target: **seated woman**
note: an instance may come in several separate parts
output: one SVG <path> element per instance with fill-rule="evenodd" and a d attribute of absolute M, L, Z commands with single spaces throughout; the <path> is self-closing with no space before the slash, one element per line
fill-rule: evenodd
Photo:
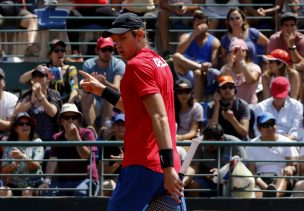
<path fill-rule="evenodd" d="M 300 89 L 300 77 L 298 72 L 290 66 L 292 63 L 291 59 L 288 53 L 285 51 L 281 49 L 275 49 L 268 55 L 264 55 L 264 59 L 269 62 L 268 63 L 268 68 L 262 75 L 263 93 L 264 99 L 266 99 L 270 97 L 270 86 L 273 78 L 279 76 L 283 76 L 288 78 L 291 86 L 290 87 L 290 97 L 296 99 L 298 98 Z"/>
<path fill-rule="evenodd" d="M 186 79 L 180 79 L 176 82 L 175 97 L 175 113 L 177 125 L 177 135 L 176 137 L 178 141 L 186 140 L 190 140 L 194 138 L 197 134 L 200 128 L 200 123 L 202 123 L 203 117 L 203 109 L 201 105 L 193 100 L 193 95 L 191 82 Z"/>
<path fill-rule="evenodd" d="M 257 55 L 264 53 L 264 48 L 269 44 L 269 40 L 263 33 L 256 29 L 248 26 L 250 25 L 247 22 L 245 13 L 241 9 L 237 8 L 231 8 L 227 14 L 226 19 L 227 29 L 227 33 L 221 37 L 221 54 L 223 63 L 226 63 L 228 53 L 231 40 L 235 37 L 241 39 L 245 41 L 248 47 L 248 56 L 253 62 L 257 64 L 259 63 Z"/>
<path fill-rule="evenodd" d="M 230 44 L 229 53 L 227 57 L 227 63 L 222 67 L 221 71 L 221 75 L 231 75 L 235 82 L 235 84 L 238 89 L 236 96 L 244 100 L 249 104 L 257 104 L 258 100 L 256 93 L 256 91 L 258 84 L 261 72 L 261 68 L 256 64 L 252 62 L 248 55 L 248 47 L 245 41 L 237 38 L 233 38 Z"/>
<path fill-rule="evenodd" d="M 44 156 L 44 148 L 41 146 L 29 147 L 25 146 L 19 147 L 5 147 L 4 153 L 2 159 L 8 159 L 3 161 L 2 162 L 2 173 L 7 174 L 16 174 L 16 176 L 7 176 L 4 181 L 6 183 L 4 187 L 1 187 L 0 196 L 33 196 L 33 188 L 37 188 L 42 182 L 42 168 L 41 163 L 37 160 L 42 160 Z M 16 117 L 12 124 L 8 141 L 25 141 L 42 142 L 42 140 L 36 135 L 35 130 L 35 123 L 34 119 L 29 116 L 27 112 L 19 112 Z M 18 174 L 31 174 L 27 176 L 21 176 Z M 25 188 L 22 190 L 14 190 L 14 188 Z"/>
<path fill-rule="evenodd" d="M 54 39 L 49 45 L 50 50 L 49 53 L 50 60 L 47 65 L 48 69 L 49 84 L 49 88 L 53 89 L 59 92 L 63 103 L 75 103 L 79 102 L 79 90 L 78 75 L 77 77 L 78 72 L 76 67 L 71 65 L 67 65 L 65 62 L 66 50 L 66 45 L 62 40 Z M 20 83 L 28 83 L 31 81 L 32 77 L 31 78 L 32 72 L 36 69 L 33 69 L 24 73 L 20 78 Z"/>
<path fill-rule="evenodd" d="M 291 160 L 295 160 L 298 155 L 298 150 L 294 147 L 288 147 L 276 146 L 272 147 L 268 146 L 263 147 L 255 146 L 250 146 L 245 148 L 248 164 L 248 169 L 255 175 L 260 175 L 256 179 L 256 185 L 263 191 L 262 193 L 263 197 L 281 197 L 285 195 L 285 191 L 291 188 L 290 178 L 286 178 L 283 176 L 294 176 L 297 171 L 296 164 Z M 265 141 L 282 142 L 292 142 L 290 139 L 277 133 L 276 128 L 276 121 L 272 114 L 267 112 L 262 112 L 257 118 L 257 126 L 261 134 L 260 136 L 252 140 L 252 142 L 261 142 Z M 261 193 L 256 193 L 257 197 L 261 197 Z M 281 162 L 270 162 L 272 161 L 283 161 Z M 277 178 L 282 176 L 284 178 Z M 264 160 L 270 160 L 268 162 Z M 260 162 L 263 160 L 265 162 Z"/>
<path fill-rule="evenodd" d="M 20 96 L 16 106 L 15 112 L 28 112 L 31 117 L 34 118 L 37 124 L 36 132 L 43 141 L 51 140 L 53 134 L 59 130 L 59 127 L 56 122 L 56 118 L 59 111 L 61 107 L 61 103 L 60 94 L 56 91 L 52 89 L 48 88 L 48 71 L 46 66 L 39 65 L 31 72 L 32 84 L 32 88 Z"/>

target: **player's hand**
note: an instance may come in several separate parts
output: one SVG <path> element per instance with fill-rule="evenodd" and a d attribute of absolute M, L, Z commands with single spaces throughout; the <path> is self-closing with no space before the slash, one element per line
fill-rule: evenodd
<path fill-rule="evenodd" d="M 184 185 L 182 181 L 180 180 L 178 175 L 173 167 L 163 168 L 164 178 L 164 187 L 171 196 L 179 203 L 181 203 L 181 202 L 180 198 L 183 197 Z"/>
<path fill-rule="evenodd" d="M 101 96 L 102 91 L 106 88 L 106 86 L 99 82 L 98 79 L 97 79 L 91 75 L 83 71 L 79 71 L 79 75 L 80 73 L 83 77 L 79 84 L 83 88 L 85 92 L 90 92 L 98 96 Z"/>

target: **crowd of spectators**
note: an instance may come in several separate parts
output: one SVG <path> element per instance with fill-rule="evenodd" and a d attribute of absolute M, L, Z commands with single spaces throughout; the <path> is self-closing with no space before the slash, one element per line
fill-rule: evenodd
<path fill-rule="evenodd" d="M 175 96 L 176 140 L 180 141 L 191 140 L 201 133 L 204 141 L 213 140 L 238 141 L 304 141 L 303 106 L 304 35 L 298 30 L 299 18 L 299 7 L 287 7 L 285 2 L 296 3 L 300 1 L 276 1 L 277 6 L 266 8 L 242 6 L 241 3 L 256 3 L 252 0 L 208 1 L 134 1 L 112 1 L 113 6 L 106 0 L 78 1 L 72 2 L 78 5 L 70 11 L 67 21 L 68 42 L 57 38 L 48 43 L 49 62 L 42 61 L 33 70 L 24 70 L 24 74 L 18 76 L 20 83 L 27 84 L 29 89 L 24 91 L 18 96 L 5 91 L 6 75 L 4 70 L 0 68 L 0 132 L 2 140 L 31 141 L 69 140 L 73 141 L 124 140 L 124 114 L 103 99 L 81 90 L 79 86 L 80 78 L 76 66 L 69 64 L 74 59 L 69 59 L 68 55 L 80 55 L 79 44 L 79 32 L 71 30 L 88 25 L 97 24 L 99 28 L 108 28 L 119 13 L 132 12 L 142 17 L 145 21 L 150 42 L 162 54 L 164 59 L 171 65 L 176 81 L 174 88 Z M 24 196 L 41 195 L 74 195 L 81 196 L 100 193 L 107 196 L 111 194 L 109 190 L 115 187 L 115 179 L 111 174 L 117 174 L 121 167 L 119 159 L 123 158 L 123 147 L 107 147 L 100 149 L 82 146 L 70 147 L 6 147 L 0 150 L 4 160 L 1 164 L 2 173 L 13 174 L 27 173 L 36 175 L 22 180 L 13 175 L 2 178 L 4 184 L 0 191 L 1 196 L 20 195 Z M 286 196 L 284 191 L 293 189 L 294 182 L 297 191 L 304 191 L 303 179 L 295 182 L 285 178 L 275 178 L 282 176 L 304 175 L 293 159 L 303 159 L 303 149 L 291 147 L 258 148 L 248 147 L 235 147 L 229 156 L 237 155 L 248 162 L 248 168 L 254 174 L 261 175 L 256 180 L 257 192 L 262 191 L 260 195 L 277 197 Z M 116 55 L 115 44 L 112 39 L 99 37 L 94 43 L 96 56 L 85 60 L 82 64 L 82 70 L 95 76 L 99 81 L 112 89 L 119 91 L 126 63 Z M 38 26 L 37 17 L 24 6 L 16 7 L 14 3 L 24 3 L 24 1 L 0 1 L 0 28 L 7 26 L 5 16 L 22 16 L 14 24 L 18 27 L 27 28 L 27 47 L 24 56 L 33 56 L 40 52 L 40 44 L 36 42 Z M 217 185 L 211 179 L 218 171 L 216 163 L 209 163 L 194 163 L 188 170 L 189 175 L 184 180 L 186 189 L 216 189 Z M 271 21 L 277 21 L 280 29 L 272 34 L 265 34 L 258 28 L 264 24 L 247 20 L 252 14 L 263 17 L 277 11 L 277 18 Z M 195 159 L 217 159 L 216 147 L 199 147 Z M 171 38 L 169 28 L 186 29 L 190 31 L 179 35 L 176 47 L 170 45 Z M 93 159 L 93 164 L 81 161 L 69 162 L 52 161 L 45 163 L 37 161 L 44 158 L 53 160 L 62 159 Z M 257 160 L 263 160 L 265 154 L 269 155 L 268 160 L 287 160 L 286 165 L 260 164 Z M 228 148 L 221 148 L 221 165 L 227 164 Z M 59 173 L 63 174 L 76 173 L 82 176 L 43 176 L 43 173 L 50 174 Z M 190 191 L 188 196 L 214 196 L 213 192 L 202 194 Z M 99 172 L 111 175 L 102 180 L 104 184 L 99 184 Z M 194 3 L 207 4 L 221 4 L 222 7 L 200 6 Z M 278 190 L 277 194 L 263 194 L 263 190 Z M 99 16 L 105 19 L 92 19 L 86 20 L 85 16 Z M 46 6 L 60 4 L 56 1 L 45 1 Z M 212 31 L 221 27 L 225 28 L 222 34 Z M 205 115 L 208 123 L 206 127 L 201 123 Z M 193 174 L 209 174 L 209 176 L 194 177 Z M 266 175 L 275 177 L 271 180 L 262 177 Z M 102 157 L 108 160 L 103 163 L 98 159 Z M 80 21 L 76 21 L 75 17 L 85 17 Z M 207 103 L 207 107 L 201 107 L 202 102 Z M 148 4 L 145 6 L 136 6 L 136 4 Z M 38 187 L 43 190 L 32 191 Z M 10 13 L 12 8 L 19 9 Z M 23 191 L 15 190 L 23 187 Z M 295 192 L 294 196 L 302 196 Z M 156 39 L 159 32 L 160 40 Z M 100 187 L 107 189 L 100 191 Z"/>

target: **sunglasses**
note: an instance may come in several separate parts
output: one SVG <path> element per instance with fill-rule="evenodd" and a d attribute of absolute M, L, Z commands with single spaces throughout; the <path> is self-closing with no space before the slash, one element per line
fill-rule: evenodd
<path fill-rule="evenodd" d="M 224 85 L 220 87 L 221 90 L 225 90 L 229 89 L 232 90 L 230 89 L 235 89 L 235 85 Z"/>
<path fill-rule="evenodd" d="M 108 52 L 112 53 L 114 50 L 114 48 L 112 47 L 107 47 L 103 48 L 100 48 L 99 50 L 104 53 L 104 52 Z"/>
<path fill-rule="evenodd" d="M 240 20 L 242 18 L 239 16 L 235 17 L 229 17 L 229 20 L 233 21 L 236 20 Z"/>
<path fill-rule="evenodd" d="M 27 126 L 31 126 L 31 123 L 29 122 L 17 122 L 16 125 L 18 126 L 22 126 L 26 125 Z"/>
<path fill-rule="evenodd" d="M 272 121 L 267 123 L 261 124 L 261 127 L 264 128 L 274 127 L 275 123 L 276 122 Z"/>
<path fill-rule="evenodd" d="M 277 63 L 279 61 L 275 60 L 269 60 L 268 62 L 272 64 L 273 63 Z"/>
<path fill-rule="evenodd" d="M 63 53 L 67 51 L 63 48 L 56 48 L 52 51 L 56 53 L 63 52 Z"/>
<path fill-rule="evenodd" d="M 176 94 L 180 95 L 183 94 L 190 94 L 192 90 L 190 89 L 177 89 L 176 92 Z"/>
<path fill-rule="evenodd" d="M 75 115 L 63 115 L 65 116 L 61 116 L 61 118 L 68 121 L 69 120 L 74 120 L 72 121 L 79 119 L 79 116 Z"/>

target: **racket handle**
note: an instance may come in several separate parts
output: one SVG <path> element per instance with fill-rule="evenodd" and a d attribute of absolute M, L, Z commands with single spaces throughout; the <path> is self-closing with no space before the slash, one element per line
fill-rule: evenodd
<path fill-rule="evenodd" d="M 181 168 L 180 173 L 184 175 L 184 173 L 185 175 L 188 168 L 189 167 L 193 157 L 200 142 L 200 138 L 198 137 L 194 139 L 193 139 L 188 152 L 184 160 Z"/>

